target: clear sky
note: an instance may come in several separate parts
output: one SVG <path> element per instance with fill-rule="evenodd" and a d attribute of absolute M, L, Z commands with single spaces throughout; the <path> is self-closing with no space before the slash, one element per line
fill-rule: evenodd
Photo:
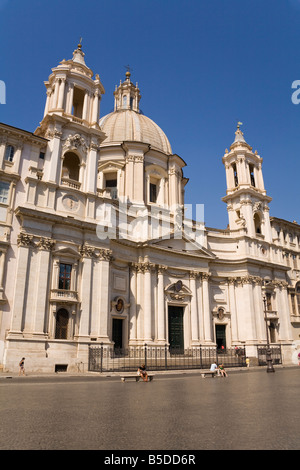
<path fill-rule="evenodd" d="M 228 222 L 226 206 L 221 199 L 226 193 L 225 171 L 222 161 L 225 148 L 229 148 L 234 139 L 237 120 L 242 121 L 245 139 L 263 158 L 263 173 L 267 192 L 272 198 L 269 215 L 300 223 L 299 196 L 300 154 L 300 106 L 292 103 L 292 82 L 300 79 L 300 0 L 66 0 L 0 0 L 0 34 L 1 46 L 0 79 L 6 83 L 6 105 L 0 104 L 0 121 L 33 132 L 42 119 L 46 95 L 44 83 L 55 66 L 63 59 L 70 59 L 81 36 L 86 63 L 94 72 L 99 74 L 106 91 L 102 99 L 100 112 L 102 117 L 113 109 L 113 92 L 116 84 L 125 79 L 125 65 L 129 64 L 133 70 L 131 80 L 139 84 L 142 96 L 140 106 L 143 112 L 160 126 L 169 138 L 173 152 L 181 156 L 187 164 L 184 175 L 190 179 L 186 189 L 186 204 L 205 204 L 205 222 L 208 227 L 225 228 Z"/>

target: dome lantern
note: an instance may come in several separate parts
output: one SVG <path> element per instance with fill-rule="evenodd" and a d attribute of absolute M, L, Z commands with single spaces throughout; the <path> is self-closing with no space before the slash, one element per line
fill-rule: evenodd
<path fill-rule="evenodd" d="M 115 111 L 127 109 L 132 110 L 139 113 L 139 102 L 141 98 L 140 91 L 138 87 L 138 84 L 134 85 L 130 80 L 131 74 L 129 67 L 127 65 L 126 77 L 125 81 L 119 85 L 116 89 L 114 93 L 115 100 L 114 109 Z"/>

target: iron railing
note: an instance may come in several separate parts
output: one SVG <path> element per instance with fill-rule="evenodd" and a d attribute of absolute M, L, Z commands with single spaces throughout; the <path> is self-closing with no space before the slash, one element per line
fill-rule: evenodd
<path fill-rule="evenodd" d="M 281 345 L 270 345 L 271 355 L 272 360 L 273 364 L 282 364 L 282 360 Z M 267 346 L 257 346 L 258 358 L 258 365 L 261 366 L 267 365 Z"/>
<path fill-rule="evenodd" d="M 242 367 L 246 366 L 246 357 L 244 348 L 234 348 L 219 350 L 215 347 L 200 346 L 185 350 L 173 348 L 171 350 L 168 345 L 158 346 L 151 346 L 146 344 L 142 346 L 133 346 L 126 349 L 119 349 L 112 346 L 102 344 L 99 346 L 89 346 L 89 362 L 88 367 L 89 371 L 105 372 L 124 371 L 135 371 L 144 363 L 148 371 L 155 370 L 174 370 L 197 369 L 207 369 L 215 361 L 218 365 L 222 364 L 226 367 Z"/>

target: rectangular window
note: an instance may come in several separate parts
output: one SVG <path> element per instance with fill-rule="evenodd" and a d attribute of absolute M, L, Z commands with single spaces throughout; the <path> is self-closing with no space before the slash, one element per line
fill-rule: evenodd
<path fill-rule="evenodd" d="M 108 179 L 110 180 L 106 180 L 106 188 L 116 188 L 117 186 L 117 179 L 110 179 L 112 180 Z"/>
<path fill-rule="evenodd" d="M 118 187 L 117 178 L 117 173 L 115 172 L 111 173 L 107 173 L 105 176 L 105 188 L 110 190 L 110 194 L 112 199 L 117 199 L 118 195 L 117 185 Z"/>
<path fill-rule="evenodd" d="M 297 307 L 298 315 L 300 315 L 300 295 L 298 294 L 296 295 L 297 301 Z"/>
<path fill-rule="evenodd" d="M 235 187 L 237 187 L 239 183 L 238 182 L 238 178 L 236 164 L 233 164 L 232 166 L 233 170 L 234 180 Z"/>
<path fill-rule="evenodd" d="M 15 151 L 14 147 L 12 145 L 8 145 L 6 148 L 5 153 L 5 157 L 4 157 L 6 161 L 12 162 L 13 160 L 14 155 Z"/>
<path fill-rule="evenodd" d="M 60 262 L 59 273 L 59 289 L 70 290 L 71 282 L 71 277 L 72 265 L 61 263 Z"/>
<path fill-rule="evenodd" d="M 157 185 L 153 183 L 150 183 L 150 202 L 155 203 L 157 202 Z"/>
<path fill-rule="evenodd" d="M 293 261 L 293 266 L 296 270 L 297 268 L 297 256 L 296 255 L 292 255 Z"/>
<path fill-rule="evenodd" d="M 39 157 L 39 158 L 44 160 L 45 158 L 45 152 L 40 152 Z"/>
<path fill-rule="evenodd" d="M 7 204 L 8 204 L 8 197 L 9 193 L 10 183 L 6 182 L 1 182 L 0 180 L 0 203 Z"/>
<path fill-rule="evenodd" d="M 297 314 L 296 309 L 295 299 L 295 295 L 293 292 L 291 295 L 292 314 L 295 315 Z"/>
<path fill-rule="evenodd" d="M 77 117 L 81 119 L 82 119 L 83 107 L 84 97 L 85 93 L 84 90 L 82 90 L 76 87 L 74 87 L 73 101 L 73 105 L 72 112 L 73 116 Z"/>

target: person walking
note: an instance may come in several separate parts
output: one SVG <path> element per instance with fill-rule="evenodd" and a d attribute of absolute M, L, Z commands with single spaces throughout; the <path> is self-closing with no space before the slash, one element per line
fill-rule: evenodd
<path fill-rule="evenodd" d="M 22 373 L 22 375 L 25 375 L 25 357 L 23 357 L 20 362 L 19 365 L 19 377 Z"/>

